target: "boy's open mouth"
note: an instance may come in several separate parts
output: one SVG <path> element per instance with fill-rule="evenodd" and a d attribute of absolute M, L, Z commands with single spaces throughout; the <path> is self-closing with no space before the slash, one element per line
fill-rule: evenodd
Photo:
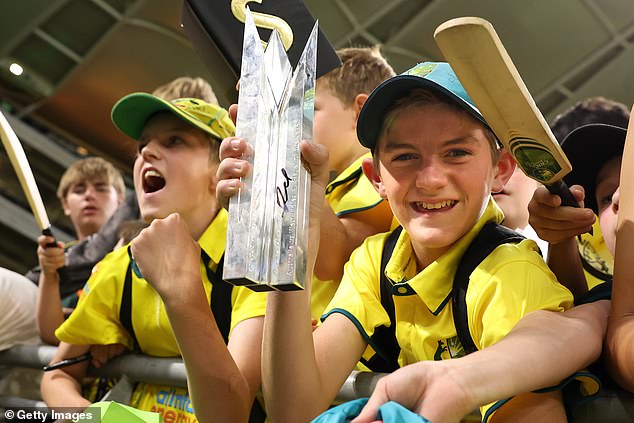
<path fill-rule="evenodd" d="M 166 184 L 165 180 L 159 172 L 153 169 L 149 169 L 144 171 L 142 179 L 142 185 L 144 193 L 152 193 L 161 190 Z"/>
<path fill-rule="evenodd" d="M 412 203 L 415 210 L 421 212 L 438 211 L 442 211 L 447 210 L 453 207 L 457 202 L 456 200 L 443 200 L 445 201 L 433 202 L 416 202 Z"/>

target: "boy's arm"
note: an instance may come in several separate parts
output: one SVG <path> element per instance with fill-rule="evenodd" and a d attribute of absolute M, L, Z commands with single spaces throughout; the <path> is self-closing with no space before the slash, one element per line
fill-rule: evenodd
<path fill-rule="evenodd" d="M 264 327 L 262 363 L 263 392 L 268 416 L 274 422 L 292 422 L 307 421 L 326 409 L 361 356 L 366 344 L 352 322 L 342 315 L 337 314 L 330 317 L 313 333 L 310 314 L 310 286 L 312 272 L 319 244 L 321 211 L 324 201 L 324 192 L 327 181 L 327 153 L 323 145 L 311 144 L 303 142 L 301 146 L 303 158 L 312 175 L 306 290 L 293 292 L 272 292 L 268 294 L 267 310 Z M 250 171 L 248 163 L 238 159 L 249 147 L 244 140 L 237 138 L 224 139 L 220 149 L 221 163 L 218 170 L 217 196 L 221 204 L 227 204 L 229 196 L 234 195 L 241 185 L 238 179 Z"/>
<path fill-rule="evenodd" d="M 343 268 L 353 250 L 359 246 L 365 238 L 377 233 L 389 231 L 392 223 L 392 213 L 387 201 L 382 201 L 372 208 L 338 217 L 326 201 L 325 202 L 322 211 L 321 223 L 320 244 L 315 266 L 315 275 L 322 280 L 340 280 L 343 274 Z"/>
<path fill-rule="evenodd" d="M 432 362 L 421 362 L 407 366 L 380 380 L 368 403 L 354 423 L 368 423 L 375 420 L 378 407 L 389 400 L 398 402 L 435 423 L 458 422 L 462 417 L 481 405 L 534 390 L 556 385 L 571 374 L 596 360 L 600 356 L 609 306 L 606 300 L 573 308 L 563 313 L 539 310 L 528 314 L 503 338 L 494 345 L 461 358 Z M 511 401 L 503 406 L 504 414 L 511 414 L 521 405 L 519 399 L 517 403 Z M 543 397 L 532 398 L 524 396 L 525 401 L 542 401 Z"/>
<path fill-rule="evenodd" d="M 541 239 L 549 242 L 548 265 L 561 283 L 569 289 L 576 298 L 587 291 L 587 284 L 580 259 L 575 237 L 579 235 L 590 231 L 595 219 L 594 213 L 591 209 L 583 208 L 561 207 L 561 199 L 557 196 L 549 193 L 544 186 L 537 188 L 528 206 L 529 212 L 529 222 Z M 571 186 L 571 192 L 577 201 L 583 201 L 584 195 L 583 187 L 577 186 Z"/>
<path fill-rule="evenodd" d="M 236 354 L 236 361 L 225 344 L 209 306 L 200 276 L 200 249 L 197 243 L 192 239 L 184 222 L 178 214 L 172 214 L 165 218 L 154 220 L 150 226 L 142 231 L 131 243 L 133 255 L 143 276 L 157 291 L 161 296 L 187 370 L 189 391 L 199 422 L 218 421 L 248 422 L 250 408 L 260 383 L 260 359 L 262 318 L 249 319 L 237 325 L 232 333 L 230 347 Z"/>
<path fill-rule="evenodd" d="M 58 345 L 59 341 L 53 332 L 63 323 L 64 317 L 59 288 L 60 279 L 57 270 L 65 265 L 65 256 L 63 247 L 60 242 L 56 247 L 46 247 L 50 243 L 55 242 L 54 238 L 48 236 L 40 235 L 38 238 L 38 247 L 37 251 L 39 263 L 41 268 L 39 279 L 37 301 L 37 325 L 41 340 L 47 344 Z"/>
<path fill-rule="evenodd" d="M 626 267 L 631 265 L 631 243 L 631 233 L 630 222 L 619 217 L 622 222 L 617 234 L 617 244 L 615 256 L 615 261 L 617 267 L 613 284 L 612 303 L 606 340 L 607 366 L 613 378 L 618 382 L 620 386 L 634 393 L 634 280 L 625 276 L 632 272 Z"/>
<path fill-rule="evenodd" d="M 92 403 L 81 396 L 81 386 L 80 382 L 85 376 L 88 363 L 84 361 L 77 364 L 60 369 L 44 372 L 41 382 L 40 388 L 41 394 L 43 399 L 49 408 L 70 407 L 77 408 L 83 410 Z M 74 345 L 63 342 L 61 342 L 51 363 L 55 363 L 65 359 L 79 356 L 88 352 L 90 346 L 86 345 Z"/>

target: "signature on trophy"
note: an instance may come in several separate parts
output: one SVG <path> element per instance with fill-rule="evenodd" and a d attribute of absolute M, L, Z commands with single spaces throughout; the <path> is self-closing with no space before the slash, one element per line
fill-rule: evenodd
<path fill-rule="evenodd" d="M 290 184 L 293 180 L 287 173 L 286 169 L 282 167 L 281 171 L 283 178 L 282 187 L 278 186 L 276 188 L 276 199 L 278 206 L 282 208 L 284 213 L 288 211 L 287 203 L 288 201 L 288 188 Z"/>

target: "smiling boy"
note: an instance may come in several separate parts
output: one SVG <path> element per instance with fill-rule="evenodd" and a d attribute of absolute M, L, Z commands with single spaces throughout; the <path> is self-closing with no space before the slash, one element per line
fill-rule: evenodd
<path fill-rule="evenodd" d="M 233 134 L 234 126 L 224 109 L 197 99 L 179 99 L 169 102 L 145 93 L 135 93 L 121 99 L 113 108 L 112 120 L 120 130 L 140 143 L 134 166 L 134 184 L 141 213 L 150 226 L 142 231 L 128 248 L 121 248 L 106 256 L 93 273 L 75 312 L 55 333 L 62 342 L 53 360 L 58 361 L 87 352 L 91 345 L 121 344 L 128 348 L 155 357 L 183 357 L 188 374 L 191 402 L 186 389 L 139 382 L 130 403 L 137 408 L 160 412 L 167 418 L 177 420 L 194 419 L 194 403 L 197 417 L 204 421 L 247 421 L 251 405 L 260 384 L 260 354 L 264 304 L 264 296 L 241 287 L 233 288 L 221 280 L 227 217 L 215 198 L 219 140 Z M 50 407 L 69 406 L 83 408 L 90 404 L 80 395 L 79 384 L 86 372 L 87 364 L 82 363 L 46 373 L 41 386 L 42 396 Z M 169 392 L 182 400 L 168 403 L 162 399 Z M 135 260 L 143 277 L 132 267 L 131 256 Z"/>
<path fill-rule="evenodd" d="M 503 217 L 489 193 L 501 190 L 513 171 L 514 162 L 508 153 L 498 149 L 495 137 L 446 63 L 423 63 L 385 82 L 370 95 L 359 116 L 358 131 L 360 143 L 373 151 L 373 161 L 364 162 L 364 170 L 403 227 L 384 272 L 391 283 L 396 322 L 391 322 L 380 300 L 381 261 L 383 248 L 390 233 L 369 237 L 352 255 L 345 268 L 341 284 L 322 319 L 323 323 L 311 334 L 307 292 L 269 293 L 263 347 L 263 385 L 268 414 L 276 421 L 307 421 L 327 408 L 357 361 L 383 348 L 371 339 L 377 327 L 395 325 L 400 352 L 398 362 L 402 366 L 424 360 L 447 359 L 464 355 L 452 317 L 451 282 L 462 254 L 487 222 L 500 222 Z M 533 310 L 563 311 L 572 304 L 572 295 L 557 282 L 540 256 L 533 241 L 525 240 L 517 244 L 505 244 L 496 248 L 472 273 L 466 299 L 469 331 L 477 347 L 482 350 L 503 338 L 523 315 Z M 501 409 L 517 422 L 527 408 L 551 422 L 566 419 L 557 394 L 524 394 L 506 403 Z M 234 179 L 249 170 L 235 164 L 246 145 L 244 141 L 221 145 L 220 179 L 218 187 L 219 198 L 233 194 L 239 185 Z M 312 149 L 304 146 L 304 151 L 311 153 L 314 195 L 319 195 L 321 169 Z M 319 227 L 314 214 L 317 207 L 310 210 L 313 228 Z M 427 415 L 434 422 L 438 415 Z M 484 413 L 484 421 L 492 415 Z"/>

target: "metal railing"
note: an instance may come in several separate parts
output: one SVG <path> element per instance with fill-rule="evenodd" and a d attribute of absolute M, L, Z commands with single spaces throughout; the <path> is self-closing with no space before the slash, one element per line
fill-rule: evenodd
<path fill-rule="evenodd" d="M 98 369 L 94 368 L 89 368 L 89 374 L 93 376 L 104 376 L 118 378 L 125 375 L 130 381 L 140 381 L 157 384 L 183 387 L 187 387 L 185 366 L 180 358 L 159 358 L 136 354 L 126 354 L 112 359 L 104 366 Z M 45 345 L 19 345 L 0 352 L 0 366 L 40 369 L 51 361 L 56 351 L 56 347 Z M 336 398 L 339 403 L 370 395 L 379 379 L 386 374 L 353 371 L 345 382 Z M 17 402 L 21 400 L 14 397 L 0 396 L 0 407 L 7 406 L 7 402 Z"/>

